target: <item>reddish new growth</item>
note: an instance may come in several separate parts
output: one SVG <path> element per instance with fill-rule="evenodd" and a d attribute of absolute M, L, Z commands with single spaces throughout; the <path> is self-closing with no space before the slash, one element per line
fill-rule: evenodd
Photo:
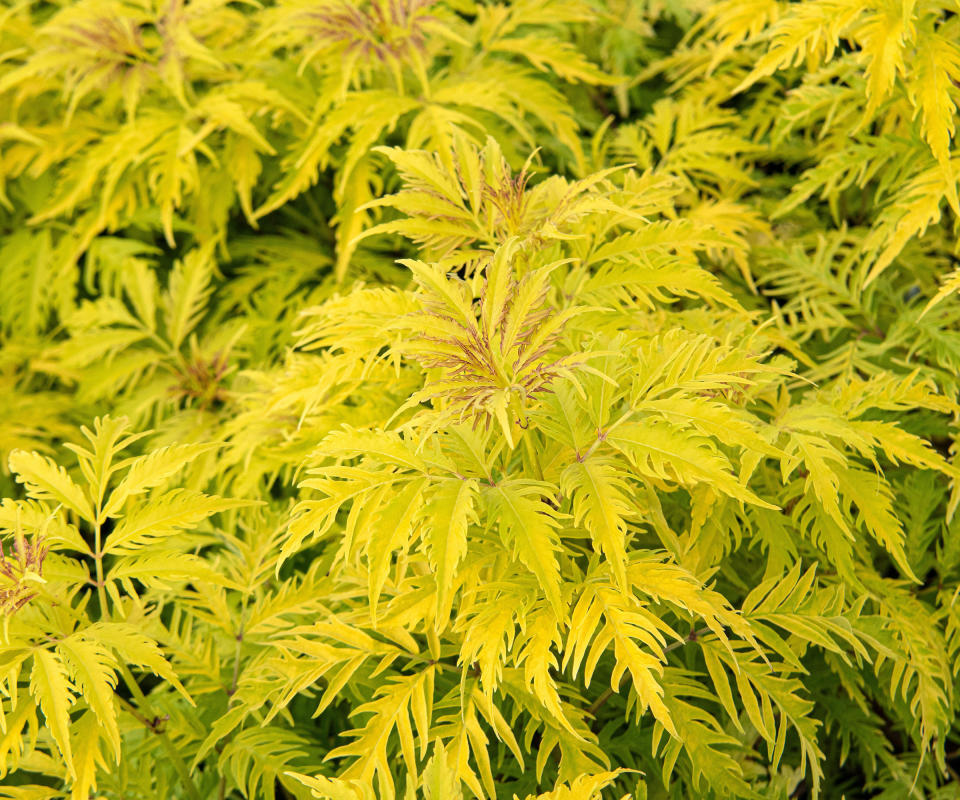
<path fill-rule="evenodd" d="M 454 153 L 453 163 L 457 189 L 461 203 L 426 183 L 417 183 L 418 175 L 404 175 L 412 186 L 399 194 L 411 197 L 411 205 L 424 195 L 433 199 L 427 209 L 407 212 L 428 219 L 448 222 L 444 232 L 420 234 L 413 232 L 409 234 L 413 240 L 430 247 L 436 247 L 440 258 L 469 243 L 492 246 L 524 231 L 529 216 L 530 194 L 527 190 L 532 175 L 526 166 L 514 176 L 508 164 L 498 151 L 491 152 L 489 148 L 480 152 L 475 174 L 466 174 L 467 165 Z M 471 211 L 476 221 L 475 229 L 464 228 L 464 210 Z M 438 169 L 442 171 L 447 168 L 438 154 L 433 157 Z M 474 180 L 478 185 L 478 196 L 474 198 L 472 188 Z M 449 232 L 459 228 L 464 230 L 461 234 Z"/>
<path fill-rule="evenodd" d="M 346 52 L 364 59 L 375 59 L 383 62 L 401 60 L 414 50 L 424 51 L 425 44 L 424 23 L 433 19 L 424 12 L 433 4 L 434 0 L 374 0 L 366 9 L 353 2 L 337 2 L 306 13 L 304 17 L 310 21 L 311 33 L 318 39 L 332 44 L 339 43 L 346 45 Z"/>
<path fill-rule="evenodd" d="M 528 202 L 527 185 L 531 176 L 526 168 L 516 175 L 511 176 L 504 160 L 500 182 L 495 185 L 485 181 L 482 190 L 483 195 L 502 214 L 502 223 L 511 236 L 519 227 L 527 212 Z"/>
<path fill-rule="evenodd" d="M 218 352 L 208 361 L 199 356 L 191 363 L 187 363 L 179 375 L 179 382 L 171 388 L 171 392 L 177 399 L 184 400 L 196 405 L 202 410 L 206 410 L 215 404 L 223 403 L 227 398 L 227 392 L 222 382 L 228 371 L 227 356 Z"/>
<path fill-rule="evenodd" d="M 141 25 L 131 19 L 105 15 L 89 19 L 83 18 L 63 22 L 50 32 L 54 47 L 61 52 L 69 52 L 72 56 L 69 69 L 75 85 L 94 79 L 100 87 L 125 79 L 136 71 L 152 68 L 153 59 L 144 42 Z"/>
<path fill-rule="evenodd" d="M 7 614 L 13 614 L 37 594 L 31 589 L 27 575 L 40 576 L 47 549 L 39 537 L 33 542 L 27 540 L 19 530 L 14 536 L 12 551 L 8 557 L 0 541 L 0 611 Z"/>
<path fill-rule="evenodd" d="M 489 329 L 484 322 L 483 300 L 475 306 L 478 318 L 472 324 L 453 319 L 440 304 L 427 303 L 426 314 L 441 319 L 458 332 L 445 338 L 423 334 L 418 337 L 425 345 L 415 356 L 424 368 L 441 368 L 443 376 L 429 384 L 425 391 L 426 396 L 445 398 L 460 409 L 462 419 L 472 415 L 476 423 L 483 414 L 501 417 L 507 413 L 523 426 L 527 404 L 536 394 L 545 391 L 557 377 L 568 375 L 578 360 L 573 357 L 549 358 L 549 353 L 562 334 L 565 316 L 546 302 L 548 285 L 544 282 L 531 295 L 528 283 L 535 278 L 528 275 L 518 281 L 512 279 L 507 301 Z M 515 306 L 519 296 L 524 296 L 523 310 L 518 310 Z"/>

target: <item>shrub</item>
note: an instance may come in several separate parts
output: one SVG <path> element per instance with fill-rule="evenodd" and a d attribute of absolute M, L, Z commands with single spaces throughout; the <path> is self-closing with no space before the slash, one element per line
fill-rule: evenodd
<path fill-rule="evenodd" d="M 960 83 L 960 18 L 949 3 L 571 0 L 283 0 L 265 5 L 193 0 L 22 1 L 0 15 L 0 490 L 0 769 L 3 797 L 20 798 L 556 798 L 957 797 L 960 638 L 960 469 L 954 461 L 960 361 L 956 228 L 960 166 L 953 143 Z"/>

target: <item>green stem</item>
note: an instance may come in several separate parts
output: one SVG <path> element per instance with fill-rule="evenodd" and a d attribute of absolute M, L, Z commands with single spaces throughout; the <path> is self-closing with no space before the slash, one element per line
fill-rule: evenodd
<path fill-rule="evenodd" d="M 594 453 L 602 442 L 606 440 L 607 436 L 620 425 L 630 419 L 636 411 L 631 409 L 624 414 L 610 425 L 606 430 L 599 433 L 596 440 L 591 445 L 585 453 L 581 456 L 579 460 L 584 460 Z"/>
<path fill-rule="evenodd" d="M 543 470 L 536 449 L 529 436 L 525 436 L 521 435 L 521 439 L 523 443 L 526 454 L 530 462 L 531 469 L 539 480 L 543 480 Z"/>
<path fill-rule="evenodd" d="M 101 546 L 101 525 L 99 521 L 95 524 L 94 535 L 95 539 L 94 553 L 96 582 L 100 607 L 100 612 L 101 618 L 107 617 L 107 609 L 105 587 L 102 562 L 103 558 L 103 554 Z M 97 518 L 99 519 L 99 508 Z"/>
<path fill-rule="evenodd" d="M 240 619 L 237 629 L 234 635 L 235 643 L 234 659 L 231 683 L 227 691 L 228 701 L 236 691 L 238 684 L 240 668 L 241 652 L 244 636 L 245 615 L 246 609 L 247 597 L 245 594 L 241 600 L 239 619 Z M 224 800 L 226 793 L 226 775 L 222 774 L 218 783 L 218 800 Z M 229 741 L 233 734 L 232 733 L 224 740 L 224 744 Z"/>
<path fill-rule="evenodd" d="M 155 724 L 150 722 L 147 718 L 155 716 L 152 707 L 127 666 L 119 663 L 118 670 L 140 706 L 147 716 L 146 718 L 129 702 L 118 696 L 117 698 L 121 705 L 152 732 L 159 737 L 175 770 L 178 774 L 190 800 L 203 800 L 191 777 L 186 764 L 166 733 Z"/>

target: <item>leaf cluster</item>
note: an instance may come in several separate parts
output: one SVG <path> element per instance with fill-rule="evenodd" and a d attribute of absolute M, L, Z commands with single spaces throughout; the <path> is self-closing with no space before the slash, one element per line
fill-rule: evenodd
<path fill-rule="evenodd" d="M 279 0 L 261 5 L 202 0 L 15 0 L 0 13 L 0 625 L 0 797 L 378 800 L 957 797 L 960 737 L 960 467 L 955 460 L 960 359 L 956 121 L 960 88 L 958 9 L 946 2 L 615 0 Z"/>

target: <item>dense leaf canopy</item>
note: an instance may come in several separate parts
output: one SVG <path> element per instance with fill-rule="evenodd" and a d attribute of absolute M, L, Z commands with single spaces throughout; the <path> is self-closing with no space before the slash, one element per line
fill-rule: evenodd
<path fill-rule="evenodd" d="M 0 798 L 108 799 L 587 800 L 598 798 L 960 798 L 960 465 L 954 457 L 960 414 L 960 146 L 960 6 L 950 0 L 308 0 L 6 0 L 0 11 L 0 494 Z"/>

